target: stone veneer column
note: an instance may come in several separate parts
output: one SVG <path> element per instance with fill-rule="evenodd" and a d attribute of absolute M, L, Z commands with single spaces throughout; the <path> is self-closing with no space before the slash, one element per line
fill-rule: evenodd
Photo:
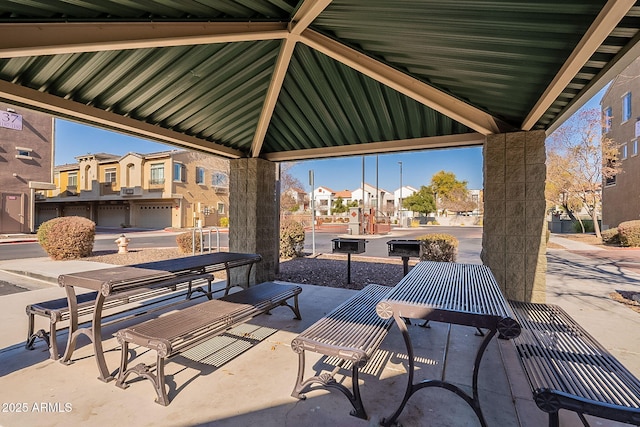
<path fill-rule="evenodd" d="M 262 255 L 262 261 L 254 265 L 250 278 L 250 285 L 274 279 L 277 265 L 279 261 L 279 226 L 278 205 L 276 195 L 276 185 L 275 164 L 266 160 L 255 158 L 243 158 L 230 161 L 229 252 L 256 253 Z M 243 283 L 246 276 L 246 268 L 233 268 L 231 276 L 233 283 Z"/>
<path fill-rule="evenodd" d="M 483 263 L 491 268 L 502 290 L 507 298 L 521 301 L 544 302 L 546 298 L 546 231 L 545 216 L 546 206 L 544 194 L 546 172 L 545 131 L 530 131 L 491 135 L 487 137 L 484 147 L 484 220 L 482 251 L 481 256 Z"/>

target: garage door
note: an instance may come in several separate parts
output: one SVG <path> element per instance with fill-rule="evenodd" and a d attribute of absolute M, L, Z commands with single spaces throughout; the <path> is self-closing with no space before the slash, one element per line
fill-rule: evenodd
<path fill-rule="evenodd" d="M 89 218 L 90 212 L 89 207 L 84 205 L 81 205 L 77 206 L 64 206 L 63 211 L 64 209 L 64 215 L 62 216 L 77 216 L 87 218 Z"/>
<path fill-rule="evenodd" d="M 143 228 L 163 229 L 172 225 L 172 204 L 161 204 L 137 205 L 136 222 L 135 226 Z"/>
<path fill-rule="evenodd" d="M 96 225 L 106 227 L 119 227 L 123 224 L 127 224 L 126 213 L 126 209 L 124 205 L 99 205 L 97 208 L 97 218 Z"/>
<path fill-rule="evenodd" d="M 57 217 L 57 208 L 54 206 L 42 206 L 40 203 L 37 207 L 36 229 L 44 222 L 48 221 Z"/>

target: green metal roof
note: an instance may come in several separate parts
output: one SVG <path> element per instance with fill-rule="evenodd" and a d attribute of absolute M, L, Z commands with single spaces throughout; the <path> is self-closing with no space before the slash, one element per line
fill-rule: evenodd
<path fill-rule="evenodd" d="M 0 1 L 0 100 L 50 112 L 71 119 L 228 157 L 259 156 L 273 161 L 480 144 L 487 134 L 514 130 L 553 129 L 639 54 L 640 5 L 632 1 L 535 0 L 527 1 L 421 0 L 402 1 L 362 0 L 198 0 L 90 0 L 76 1 L 38 0 Z"/>

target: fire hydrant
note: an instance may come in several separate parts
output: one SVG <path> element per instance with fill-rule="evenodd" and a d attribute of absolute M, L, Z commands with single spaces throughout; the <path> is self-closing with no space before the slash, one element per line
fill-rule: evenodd
<path fill-rule="evenodd" d="M 126 238 L 124 234 L 122 234 L 119 238 L 115 240 L 115 242 L 118 246 L 119 250 L 118 251 L 119 254 L 128 253 L 128 245 L 131 239 L 127 238 Z"/>

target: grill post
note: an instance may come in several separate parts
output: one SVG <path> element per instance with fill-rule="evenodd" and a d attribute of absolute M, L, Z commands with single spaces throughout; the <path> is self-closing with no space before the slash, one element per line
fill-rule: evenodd
<path fill-rule="evenodd" d="M 351 254 L 359 254 L 365 252 L 366 240 L 362 239 L 342 238 L 332 239 L 332 253 L 347 253 L 347 284 L 351 284 Z"/>

